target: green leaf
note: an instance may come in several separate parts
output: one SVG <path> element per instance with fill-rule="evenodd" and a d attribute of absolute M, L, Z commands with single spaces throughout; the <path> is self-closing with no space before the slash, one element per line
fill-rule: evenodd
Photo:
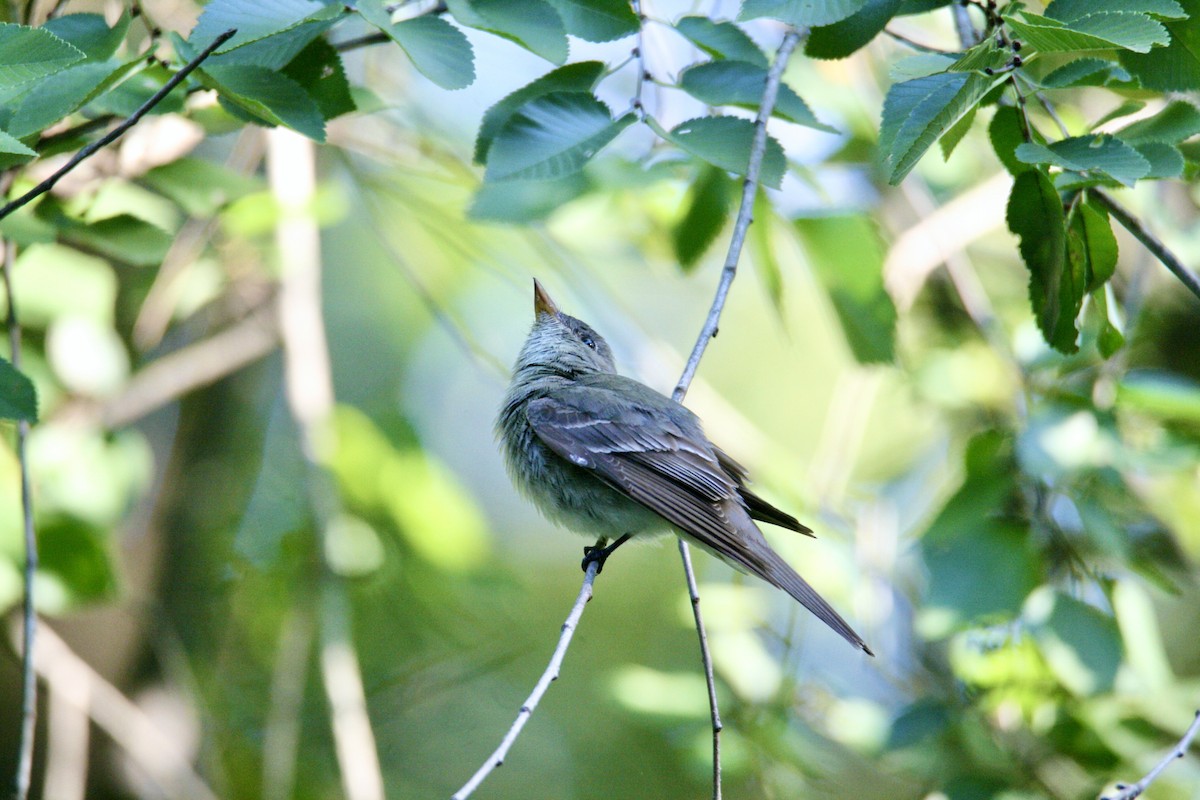
<path fill-rule="evenodd" d="M 1168 104 L 1164 109 L 1153 116 L 1133 123 L 1116 133 L 1122 140 L 1134 145 L 1149 142 L 1158 142 L 1172 144 L 1178 144 L 1200 133 L 1200 109 L 1186 101 L 1176 100 Z"/>
<path fill-rule="evenodd" d="M 1150 165 L 1150 170 L 1145 179 L 1173 179 L 1182 176 L 1185 166 L 1185 161 L 1179 147 L 1161 142 L 1146 142 L 1133 146 Z"/>
<path fill-rule="evenodd" d="M 769 65 L 769 61 L 752 39 L 734 23 L 726 21 L 716 21 L 700 16 L 685 16 L 676 23 L 676 30 L 694 44 L 714 58 L 744 61 L 766 69 Z"/>
<path fill-rule="evenodd" d="M 967 113 L 946 132 L 939 141 L 944 160 L 948 160 L 957 146 L 969 131 L 972 126 L 977 110 L 977 106 L 972 106 Z"/>
<path fill-rule="evenodd" d="M 973 108 L 986 93 L 1005 77 L 986 77 L 975 73 L 952 72 L 932 75 L 896 84 L 890 88 L 884 103 L 879 145 L 884 154 L 884 164 L 891 184 L 897 184 L 909 173 L 929 147 Z"/>
<path fill-rule="evenodd" d="M 487 31 L 508 39 L 547 60 L 560 65 L 566 61 L 568 54 L 568 42 L 563 22 L 555 8 L 544 0 L 448 0 L 447 5 L 457 21 L 467 26 Z"/>
<path fill-rule="evenodd" d="M 1009 229 L 1020 238 L 1020 252 L 1031 275 L 1030 288 L 1031 305 L 1046 342 L 1064 354 L 1078 351 L 1076 340 L 1078 333 L 1075 322 L 1082 304 L 1084 277 L 1081 272 L 1077 274 L 1067 262 L 1065 220 L 1061 199 L 1047 176 L 1039 170 L 1030 170 L 1016 176 L 1008 203 L 1006 216 Z"/>
<path fill-rule="evenodd" d="M 123 14 L 112 28 L 108 27 L 102 15 L 78 13 L 60 16 L 47 20 L 41 29 L 49 31 L 82 51 L 89 61 L 105 61 L 112 57 L 124 40 L 130 24 L 130 17 L 128 13 Z"/>
<path fill-rule="evenodd" d="M 152 66 L 135 73 L 89 103 L 88 111 L 98 113 L 109 113 L 119 116 L 129 116 L 159 90 L 174 73 L 162 67 Z M 183 108 L 183 102 L 188 93 L 186 83 L 178 86 L 149 111 L 149 115 L 157 115 L 180 112 Z"/>
<path fill-rule="evenodd" d="M 881 31 L 899 10 L 902 0 L 867 0 L 861 9 L 847 18 L 833 24 L 814 28 L 810 33 L 805 46 L 805 53 L 811 57 L 821 59 L 838 59 L 846 57 L 867 44 Z"/>
<path fill-rule="evenodd" d="M 9 124 L 9 129 L 15 136 L 24 136 L 38 132 L 74 112 L 89 102 L 132 71 L 141 67 L 139 62 L 124 63 L 88 61 L 73 65 L 59 72 L 42 79 L 17 107 Z"/>
<path fill-rule="evenodd" d="M 853 15 L 865 6 L 867 0 L 744 0 L 738 20 L 746 20 L 762 17 L 769 17 L 797 26 L 816 26 L 829 25 Z"/>
<path fill-rule="evenodd" d="M 519 109 L 531 100 L 556 92 L 583 92 L 590 93 L 605 70 L 604 62 L 588 61 L 571 64 L 555 69 L 538 79 L 506 96 L 486 111 L 481 122 L 475 145 L 474 162 L 481 164 L 486 162 L 488 151 L 496 135 Z"/>
<path fill-rule="evenodd" d="M 503 125 L 488 150 L 485 180 L 490 182 L 513 180 L 546 180 L 564 177 L 577 171 L 635 119 L 631 114 L 614 121 L 607 106 L 590 94 L 583 92 L 556 92 L 536 98 L 525 104 Z"/>
<path fill-rule="evenodd" d="M 1118 383 L 1116 401 L 1118 409 L 1135 411 L 1166 420 L 1200 422 L 1200 384 L 1191 379 L 1177 373 L 1158 370 L 1141 369 L 1129 372 Z"/>
<path fill-rule="evenodd" d="M 119 590 L 116 572 L 113 566 L 107 530 L 76 518 L 56 515 L 38 525 L 37 533 L 39 556 L 39 580 L 46 581 L 49 575 L 61 593 L 58 602 L 83 603 L 115 598 Z"/>
<path fill-rule="evenodd" d="M 754 124 L 749 120 L 725 116 L 695 118 L 684 122 L 667 132 L 657 128 L 659 135 L 691 154 L 717 167 L 739 175 L 746 175 L 754 133 Z M 786 159 L 782 148 L 774 138 L 768 135 L 759 177 L 761 185 L 779 189 L 786 167 Z"/>
<path fill-rule="evenodd" d="M 1085 292 L 1093 292 L 1101 288 L 1114 274 L 1118 256 L 1118 243 L 1112 231 L 1111 223 L 1104 209 L 1089 202 L 1080 202 L 1073 207 L 1068 217 L 1067 255 L 1072 264 L 1072 272 L 1084 275 Z"/>
<path fill-rule="evenodd" d="M 767 70 L 747 62 L 732 60 L 723 60 L 694 65 L 686 69 L 680 77 L 680 87 L 697 99 L 711 106 L 730 105 L 757 110 L 761 101 L 767 77 Z M 788 85 L 780 83 L 774 114 L 779 117 L 804 126 L 831 133 L 837 133 L 836 129 L 821 123 L 806 104 Z"/>
<path fill-rule="evenodd" d="M 316 104 L 322 116 L 327 120 L 354 111 L 355 106 L 342 64 L 341 57 L 331 44 L 323 38 L 314 38 L 283 70 L 283 74 L 300 85 Z"/>
<path fill-rule="evenodd" d="M 425 15 L 393 24 L 382 0 L 359 0 L 358 11 L 365 19 L 385 33 L 403 49 L 418 71 L 438 86 L 450 90 L 465 88 L 475 82 L 474 50 L 464 33 L 440 17 Z"/>
<path fill-rule="evenodd" d="M 851 350 L 860 363 L 889 363 L 894 361 L 896 312 L 893 302 L 884 288 L 882 271 L 885 251 L 875 224 L 864 215 L 797 219 L 794 224 L 804 245 L 810 267 L 824 285 L 839 319 Z"/>
<path fill-rule="evenodd" d="M 1184 9 L 1174 0 L 1054 0 L 1045 9 L 1045 16 L 1066 22 L 1070 22 L 1088 15 L 1100 12 L 1127 12 L 1147 14 L 1171 19 L 1187 17 Z"/>
<path fill-rule="evenodd" d="M 672 242 L 677 260 L 686 271 L 697 263 L 724 227 L 728 218 L 735 190 L 734 185 L 724 170 L 705 164 L 699 171 L 686 198 L 686 212 L 672 229 Z"/>
<path fill-rule="evenodd" d="M 1078 696 L 1087 697 L 1112 690 L 1122 658 L 1122 641 L 1114 619 L 1093 607 L 1059 592 L 1044 587 L 1029 597 L 1024 614 L 1052 672 L 1069 691 Z"/>
<path fill-rule="evenodd" d="M 210 80 L 204 81 L 220 92 L 221 97 L 269 125 L 285 125 L 317 141 L 324 141 L 324 120 L 316 103 L 299 84 L 282 74 L 259 66 L 249 65 L 224 65 L 204 68 L 201 74 Z"/>
<path fill-rule="evenodd" d="M 173 240 L 172 236 L 160 228 L 127 214 L 122 214 L 87 225 L 73 225 L 60 230 L 60 240 L 87 252 L 98 253 L 115 262 L 144 267 L 156 266 L 161 264 Z"/>
<path fill-rule="evenodd" d="M 1155 46 L 1167 45 L 1171 37 L 1161 23 L 1142 14 L 1121 12 L 1104 12 L 1091 14 L 1065 23 L 1052 19 L 1024 13 L 1021 17 L 1005 15 L 1004 19 L 1014 36 L 1040 52 L 1073 52 L 1080 51 L 1122 49 L 1145 53 Z"/>
<path fill-rule="evenodd" d="M 85 53 L 47 30 L 8 23 L 0 23 L 0 87 L 7 89 L 53 74 L 85 58 Z"/>
<path fill-rule="evenodd" d="M 577 172 L 565 177 L 546 181 L 524 180 L 482 184 L 477 191 L 468 212 L 468 217 L 478 220 L 506 223 L 523 224 L 546 219 L 554 212 L 589 189 L 591 183 L 582 172 Z"/>
<path fill-rule="evenodd" d="M 310 20 L 331 20 L 345 12 L 340 4 L 327 4 L 318 0 L 256 0 L 250 3 L 243 0 L 211 0 L 205 7 L 188 39 L 190 46 L 198 52 L 227 30 L 236 29 L 238 33 L 219 48 L 218 53 L 226 53 L 251 43 L 286 32 Z"/>
<path fill-rule="evenodd" d="M 548 0 L 559 13 L 567 33 L 590 42 L 608 42 L 628 36 L 637 32 L 639 27 L 638 19 L 628 0 Z"/>
<path fill-rule="evenodd" d="M 1017 147 L 1016 155 L 1019 160 L 1031 164 L 1048 164 L 1076 172 L 1096 172 L 1110 177 L 1126 186 L 1131 186 L 1139 179 L 1147 176 L 1150 171 L 1150 163 L 1132 147 L 1112 135 L 1100 134 L 1068 138 L 1048 145 L 1025 143 Z"/>
<path fill-rule="evenodd" d="M 1094 292 L 1090 295 L 1093 307 L 1101 320 L 1099 330 L 1097 334 L 1097 347 L 1103 358 L 1110 358 L 1124 346 L 1125 338 L 1118 326 L 1114 322 L 1107 298 L 1108 294 L 1107 290 L 1102 289 Z"/>
<path fill-rule="evenodd" d="M 36 156 L 37 152 L 27 146 L 18 139 L 3 130 L 0 130 L 0 153 L 12 154 L 23 156 Z"/>
<path fill-rule="evenodd" d="M 1062 88 L 1078 86 L 1103 86 L 1112 81 L 1128 81 L 1132 79 L 1130 75 L 1116 63 L 1099 58 L 1081 58 L 1057 68 L 1041 79 L 1040 85 L 1047 88 Z"/>
<path fill-rule="evenodd" d="M 38 406 L 36 390 L 31 380 L 24 374 L 15 368 L 11 362 L 0 356 L 0 418 L 36 422 L 38 417 Z"/>
<path fill-rule="evenodd" d="M 902 82 L 948 71 L 955 65 L 958 60 L 955 56 L 937 53 L 919 53 L 897 59 L 889 65 L 889 78 L 894 82 Z"/>
<path fill-rule="evenodd" d="M 1189 18 L 1166 23 L 1166 29 L 1171 37 L 1169 45 L 1143 54 L 1123 52 L 1119 54 L 1122 65 L 1147 89 L 1166 92 L 1171 91 L 1194 91 L 1200 89 L 1200 23 L 1200 0 L 1180 0 Z"/>

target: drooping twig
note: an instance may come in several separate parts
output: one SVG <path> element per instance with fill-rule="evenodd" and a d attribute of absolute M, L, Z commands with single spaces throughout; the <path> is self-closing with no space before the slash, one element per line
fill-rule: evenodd
<path fill-rule="evenodd" d="M 469 780 L 452 796 L 452 800 L 466 800 L 490 773 L 503 764 L 508 752 L 552 682 L 557 680 L 565 655 L 586 605 L 591 600 L 598 562 L 592 561 L 588 565 L 580 591 L 562 627 L 559 641 L 547 666 L 531 693 L 521 706 L 514 722 L 497 748 Z"/>
<path fill-rule="evenodd" d="M 710 310 L 672 396 L 677 403 L 683 401 L 709 342 L 717 333 L 719 322 L 737 267 L 748 229 L 752 221 L 752 212 L 767 141 L 767 123 L 772 115 L 783 73 L 792 52 L 801 39 L 800 31 L 788 29 L 769 72 L 756 120 L 741 200 L 723 269 Z M 721 783 L 720 734 L 722 729 L 712 664 L 689 547 L 681 537 L 678 544 L 690 596 L 694 619 L 699 639 L 709 698 L 712 730 L 713 770 L 713 799 L 720 800 L 722 794 Z"/>
<path fill-rule="evenodd" d="M 34 651 L 37 628 L 34 581 L 38 563 L 37 543 L 33 517 L 32 497 L 26 447 L 30 426 L 28 420 L 18 420 L 16 428 L 16 454 L 20 470 L 22 515 L 25 553 L 23 581 L 22 615 L 23 619 L 21 716 L 17 768 L 14 784 L 15 800 L 25 800 L 29 792 L 32 773 L 32 762 L 36 724 L 37 686 L 34 670 Z M 3 279 L 7 303 L 7 323 L 12 365 L 19 370 L 21 366 L 21 336 L 11 275 L 16 257 L 16 245 L 8 241 L 4 247 Z"/>
<path fill-rule="evenodd" d="M 1133 215 L 1104 191 L 1092 188 L 1088 193 L 1108 209 L 1111 214 L 1161 262 L 1195 295 L 1200 299 L 1200 277 L 1188 269 L 1176 255 L 1171 251 Z"/>
<path fill-rule="evenodd" d="M 320 235 L 310 207 L 315 193 L 315 154 L 311 140 L 283 127 L 268 131 L 268 177 L 273 193 L 286 212 L 276 227 L 276 242 L 282 269 L 279 305 L 279 324 L 285 364 L 285 390 L 289 409 L 299 430 L 306 471 L 305 489 L 312 521 L 322 541 L 317 544 L 321 552 L 341 511 L 333 479 L 326 466 L 335 446 L 332 439 L 334 397 L 330 362 L 321 307 Z M 344 583 L 324 565 L 319 578 L 319 660 L 343 791 L 346 800 L 383 800 L 385 792 L 374 735 L 368 715 L 361 672 L 351 634 L 350 606 Z"/>
<path fill-rule="evenodd" d="M 1117 793 L 1110 796 L 1103 796 L 1100 800 L 1136 800 L 1172 762 L 1185 756 L 1192 742 L 1200 731 L 1200 710 L 1198 710 L 1192 723 L 1172 751 L 1153 768 L 1140 780 L 1132 785 L 1116 784 Z"/>
<path fill-rule="evenodd" d="M 5 205 L 0 211 L 0 219 L 4 219 L 12 213 L 53 188 L 59 180 L 76 168 L 80 163 L 120 137 L 160 102 L 198 66 L 221 45 L 237 33 L 236 29 L 229 29 L 220 35 L 209 45 L 180 69 L 156 92 L 128 117 L 104 136 L 78 151 L 66 164 L 29 191 Z"/>

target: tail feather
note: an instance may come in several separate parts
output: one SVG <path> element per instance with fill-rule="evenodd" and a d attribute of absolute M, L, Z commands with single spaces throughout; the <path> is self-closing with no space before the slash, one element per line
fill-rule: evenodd
<path fill-rule="evenodd" d="M 801 523 L 794 517 L 775 507 L 743 486 L 740 490 L 740 495 L 750 515 L 754 519 L 791 530 L 811 537 L 815 536 L 810 529 Z"/>

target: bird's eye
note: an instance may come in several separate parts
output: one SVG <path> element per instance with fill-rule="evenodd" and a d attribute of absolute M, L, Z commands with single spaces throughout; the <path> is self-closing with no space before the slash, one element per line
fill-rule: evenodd
<path fill-rule="evenodd" d="M 596 343 L 593 337 L 588 334 L 584 333 L 580 335 L 581 341 L 587 346 L 593 350 L 597 349 Z"/>

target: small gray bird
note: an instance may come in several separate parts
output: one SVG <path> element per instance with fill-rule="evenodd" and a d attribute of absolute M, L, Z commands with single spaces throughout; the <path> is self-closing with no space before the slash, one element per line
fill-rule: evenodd
<path fill-rule="evenodd" d="M 549 519 L 582 534 L 597 536 L 597 545 L 585 548 L 584 567 L 596 560 L 598 573 L 609 554 L 632 536 L 674 531 L 739 569 L 784 590 L 858 649 L 874 654 L 839 614 L 770 547 L 753 520 L 760 520 L 811 536 L 808 528 L 753 493 L 746 485 L 747 471 L 707 439 L 697 417 L 680 404 L 634 380 L 617 374 L 609 344 L 586 323 L 560 312 L 542 286 L 534 280 L 535 323 L 518 357 L 496 426 L 512 480 Z M 621 535 L 606 547 L 609 536 Z"/>

